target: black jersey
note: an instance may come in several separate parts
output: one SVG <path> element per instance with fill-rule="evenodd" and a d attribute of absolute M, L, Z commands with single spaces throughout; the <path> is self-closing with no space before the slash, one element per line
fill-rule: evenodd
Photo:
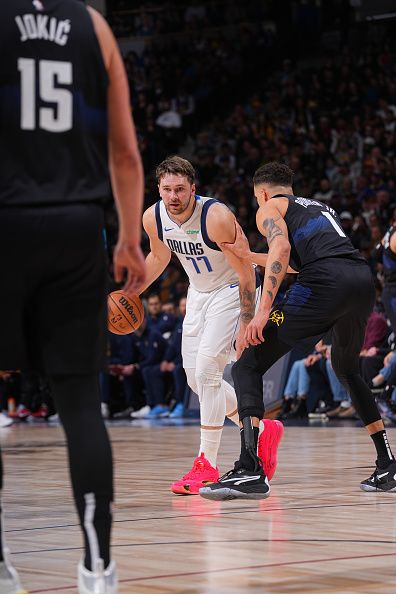
<path fill-rule="evenodd" d="M 79 0 L 14 0 L 0 2 L 0 206 L 66 205 L 72 203 L 99 202 L 111 195 L 107 161 L 107 94 L 108 78 L 101 51 L 91 17 L 85 5 Z"/>
<path fill-rule="evenodd" d="M 393 235 L 396 231 L 396 226 L 392 226 L 388 230 L 385 235 L 383 239 L 382 261 L 383 265 L 384 279 L 386 284 L 396 284 L 396 254 L 390 249 L 390 245 L 391 239 Z"/>
<path fill-rule="evenodd" d="M 290 264 L 295 270 L 300 271 L 304 267 L 316 261 L 335 257 L 366 261 L 353 246 L 350 240 L 343 231 L 338 215 L 332 208 L 318 201 L 290 195 L 279 194 L 273 197 L 287 197 L 289 204 L 284 218 L 288 229 L 289 239 L 291 245 Z"/>

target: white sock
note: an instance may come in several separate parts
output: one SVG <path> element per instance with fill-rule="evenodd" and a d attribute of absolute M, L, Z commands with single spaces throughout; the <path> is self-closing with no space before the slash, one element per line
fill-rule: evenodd
<path fill-rule="evenodd" d="M 239 427 L 239 415 L 237 410 L 234 414 L 230 415 L 227 414 L 227 417 L 235 424 Z"/>
<path fill-rule="evenodd" d="M 200 433 L 201 439 L 199 454 L 203 453 L 205 457 L 215 469 L 217 465 L 217 456 L 220 444 L 223 429 L 201 429 Z"/>

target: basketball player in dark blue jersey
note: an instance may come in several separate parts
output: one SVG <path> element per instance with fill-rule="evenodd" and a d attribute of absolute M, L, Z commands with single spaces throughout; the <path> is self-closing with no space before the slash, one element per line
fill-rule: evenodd
<path fill-rule="evenodd" d="M 377 251 L 381 258 L 383 268 L 384 284 L 382 295 L 382 299 L 386 314 L 391 324 L 392 329 L 396 337 L 396 209 L 393 213 L 393 218 L 392 223 L 383 238 L 381 244 L 377 247 Z"/>
<path fill-rule="evenodd" d="M 241 453 L 235 467 L 214 484 L 201 488 L 200 495 L 210 499 L 260 499 L 269 496 L 270 486 L 256 455 L 259 421 L 264 415 L 262 375 L 280 358 L 302 339 L 315 341 L 326 333 L 332 330 L 332 367 L 349 394 L 355 407 L 374 443 L 377 453 L 376 468 L 372 476 L 361 483 L 361 489 L 368 491 L 396 491 L 396 463 L 390 448 L 382 420 L 372 393 L 359 374 L 359 355 L 363 342 L 366 323 L 374 304 L 375 292 L 372 276 L 368 266 L 342 230 L 338 216 L 333 209 L 317 201 L 295 196 L 292 189 L 293 173 L 286 165 L 274 162 L 263 166 L 256 171 L 254 178 L 254 190 L 259 206 L 256 219 L 258 229 L 267 239 L 269 248 L 261 302 L 257 313 L 246 329 L 245 338 L 248 345 L 232 369 L 241 423 Z M 297 281 L 287 293 L 283 302 L 273 308 L 273 303 L 289 264 L 298 274 Z M 240 256 L 249 251 L 245 240 L 237 234 L 237 241 L 228 247 Z"/>
<path fill-rule="evenodd" d="M 0 294 L 0 369 L 38 370 L 49 378 L 58 412 L 66 434 L 73 492 L 85 543 L 85 554 L 78 567 L 78 594 L 117 594 L 116 567 L 109 554 L 112 521 L 113 479 L 112 456 L 108 436 L 101 416 L 98 377 L 104 359 L 106 343 L 106 289 L 107 263 L 103 238 L 103 206 L 111 191 L 111 179 L 119 217 L 119 238 L 114 255 L 115 277 L 119 282 L 127 272 L 126 291 L 132 291 L 145 280 L 145 265 L 140 246 L 143 174 L 130 107 L 128 83 L 121 57 L 113 34 L 100 14 L 76 0 L 15 0 L 0 3 L 0 266 L 4 287 Z M 0 594 L 25 594 L 17 574 L 5 557 L 1 538 L 0 555 Z"/>

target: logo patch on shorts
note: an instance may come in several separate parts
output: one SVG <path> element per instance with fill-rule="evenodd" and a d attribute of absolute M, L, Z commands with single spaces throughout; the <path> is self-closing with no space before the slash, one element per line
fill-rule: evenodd
<path fill-rule="evenodd" d="M 284 315 L 282 311 L 278 310 L 274 310 L 269 317 L 269 321 L 270 320 L 275 323 L 276 323 L 277 326 L 280 326 L 284 321 Z"/>

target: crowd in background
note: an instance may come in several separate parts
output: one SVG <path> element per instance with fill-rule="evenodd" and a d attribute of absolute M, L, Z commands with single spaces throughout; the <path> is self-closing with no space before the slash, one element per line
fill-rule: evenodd
<path fill-rule="evenodd" d="M 200 33 L 204 30 L 215 28 L 222 28 L 244 22 L 249 22 L 259 19 L 267 18 L 270 13 L 270 6 L 260 0 L 249 0 L 242 3 L 229 0 L 220 0 L 208 2 L 170 2 L 150 1 L 133 8 L 128 0 L 109 0 L 108 5 L 108 19 L 113 31 L 117 37 L 149 37 L 180 33 Z"/>
<path fill-rule="evenodd" d="M 153 170 L 162 159 L 173 152 L 190 159 L 196 168 L 198 194 L 213 196 L 231 207 L 244 230 L 254 251 L 266 251 L 266 244 L 255 228 L 255 204 L 251 182 L 254 170 L 265 161 L 282 160 L 295 171 L 295 194 L 324 201 L 339 212 L 344 231 L 369 262 L 378 287 L 378 299 L 372 323 L 376 328 L 361 353 L 362 373 L 375 389 L 393 385 L 392 333 L 385 319 L 381 302 L 382 270 L 374 251 L 393 219 L 396 200 L 396 74 L 394 23 L 365 25 L 354 23 L 350 2 L 342 0 L 331 3 L 293 1 L 281 10 L 280 3 L 254 1 L 149 2 L 131 11 L 127 0 L 111 0 L 109 19 L 117 35 L 145 38 L 143 49 L 128 52 L 124 57 L 131 90 L 134 117 L 146 174 L 146 207 L 159 200 Z M 180 335 L 188 282 L 178 262 L 174 259 L 145 296 L 149 313 L 140 331 L 127 337 L 109 336 L 108 373 L 102 375 L 103 415 L 128 419 L 133 414 L 161 416 L 183 411 L 186 390 L 185 377 L 181 374 Z M 329 342 L 295 363 L 285 391 L 284 415 L 329 414 L 344 404 L 336 415 L 350 409 L 348 395 L 344 394 L 332 376 Z M 0 396 L 5 409 L 11 392 L 22 394 L 17 403 L 24 414 L 52 413 L 47 387 L 24 389 L 25 381 L 15 374 L 0 380 Z M 110 256 L 116 235 L 116 217 L 111 207 L 107 214 L 107 230 Z M 39 386 L 41 380 L 28 378 L 27 384 Z M 33 392 L 41 394 L 37 401 L 28 396 Z M 293 279 L 286 278 L 282 292 Z"/>

